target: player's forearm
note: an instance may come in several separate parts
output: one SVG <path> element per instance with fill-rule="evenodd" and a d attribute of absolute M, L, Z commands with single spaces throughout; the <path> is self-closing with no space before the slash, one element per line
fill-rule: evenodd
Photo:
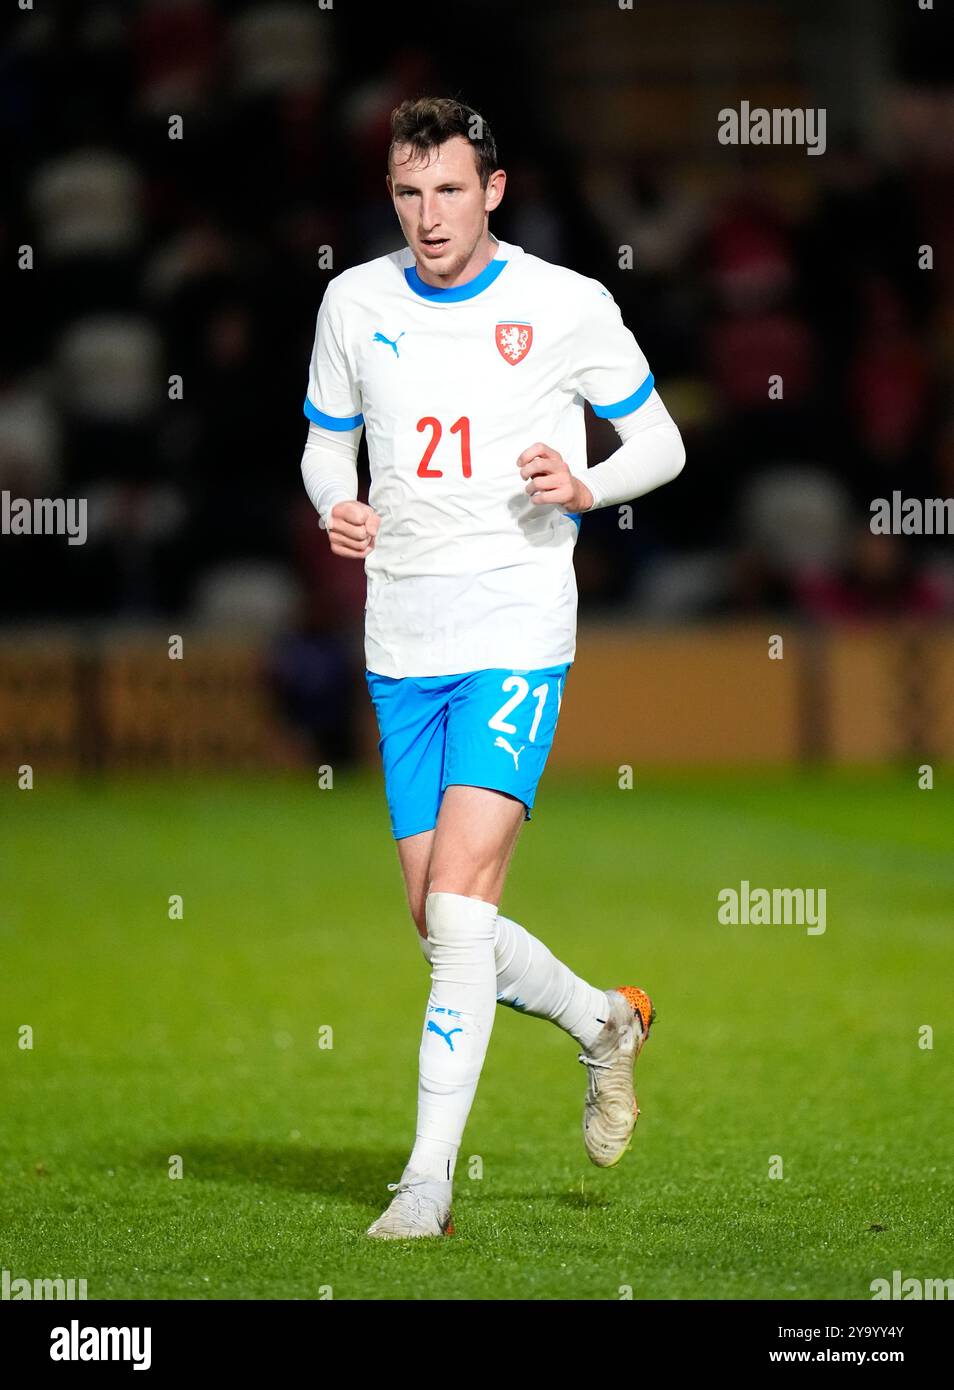
<path fill-rule="evenodd" d="M 356 500 L 358 495 L 357 455 L 361 426 L 349 431 L 331 431 L 312 422 L 302 457 L 301 468 L 305 489 L 326 527 L 332 508 L 339 502 Z"/>
<path fill-rule="evenodd" d="M 657 393 L 653 391 L 649 399 L 635 412 L 612 422 L 623 442 L 620 448 L 606 460 L 586 470 L 580 479 L 593 495 L 593 509 L 614 505 L 637 498 L 674 479 L 684 467 L 686 455 L 681 435 Z"/>

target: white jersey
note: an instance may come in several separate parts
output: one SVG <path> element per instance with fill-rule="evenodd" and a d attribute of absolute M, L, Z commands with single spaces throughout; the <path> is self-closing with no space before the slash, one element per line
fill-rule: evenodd
<path fill-rule="evenodd" d="M 648 399 L 654 385 L 647 361 L 609 292 L 597 281 L 524 252 L 519 246 L 497 240 L 495 259 L 465 285 L 439 290 L 421 281 L 409 246 L 347 270 L 330 280 L 320 307 L 305 404 L 307 418 L 335 430 L 366 426 L 371 475 L 369 503 L 382 518 L 373 549 L 366 559 L 365 659 L 368 670 L 390 677 L 451 675 L 490 667 L 524 671 L 571 661 L 575 658 L 577 597 L 573 558 L 580 517 L 558 506 L 532 503 L 516 462 L 520 453 L 537 441 L 556 449 L 578 478 L 587 468 L 583 399 L 605 418 L 627 415 Z"/>

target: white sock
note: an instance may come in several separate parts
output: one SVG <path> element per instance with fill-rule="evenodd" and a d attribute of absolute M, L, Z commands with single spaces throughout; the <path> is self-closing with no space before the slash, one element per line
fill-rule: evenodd
<path fill-rule="evenodd" d="M 588 984 L 554 956 L 546 946 L 517 922 L 498 914 L 496 920 L 495 942 L 496 996 L 497 1002 L 529 1015 L 548 1019 L 567 1032 L 584 1047 L 589 1047 L 600 1033 L 607 1018 L 607 993 Z M 433 953 L 432 942 L 418 934 L 419 943 L 426 958 L 430 961 Z"/>
<path fill-rule="evenodd" d="M 494 949 L 497 906 L 478 899 L 445 892 L 430 892 L 425 900 L 432 978 L 419 1055 L 419 1084 L 416 1141 L 406 1169 L 447 1181 L 452 1179 L 458 1151 L 477 1087 L 493 1025 L 497 991 Z"/>

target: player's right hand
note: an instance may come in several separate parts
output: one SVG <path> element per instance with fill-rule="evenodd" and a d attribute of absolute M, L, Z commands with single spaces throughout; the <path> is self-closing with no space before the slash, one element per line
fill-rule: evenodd
<path fill-rule="evenodd" d="M 374 547 L 374 539 L 380 525 L 381 517 L 371 506 L 357 501 L 348 501 L 335 504 L 331 511 L 327 527 L 330 545 L 333 553 L 346 558 L 365 558 Z"/>

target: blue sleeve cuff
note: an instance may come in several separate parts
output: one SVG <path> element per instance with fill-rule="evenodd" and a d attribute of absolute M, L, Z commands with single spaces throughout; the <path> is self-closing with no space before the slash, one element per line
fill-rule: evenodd
<path fill-rule="evenodd" d="M 654 388 L 654 375 L 650 372 L 644 381 L 630 397 L 610 405 L 600 406 L 591 402 L 594 413 L 599 417 L 608 419 L 628 414 L 643 404 L 648 398 Z"/>
<path fill-rule="evenodd" d="M 349 417 L 337 417 L 327 414 L 315 407 L 306 394 L 304 405 L 304 413 L 309 420 L 328 429 L 338 431 L 350 431 L 364 423 L 364 417 L 362 413 Z"/>

